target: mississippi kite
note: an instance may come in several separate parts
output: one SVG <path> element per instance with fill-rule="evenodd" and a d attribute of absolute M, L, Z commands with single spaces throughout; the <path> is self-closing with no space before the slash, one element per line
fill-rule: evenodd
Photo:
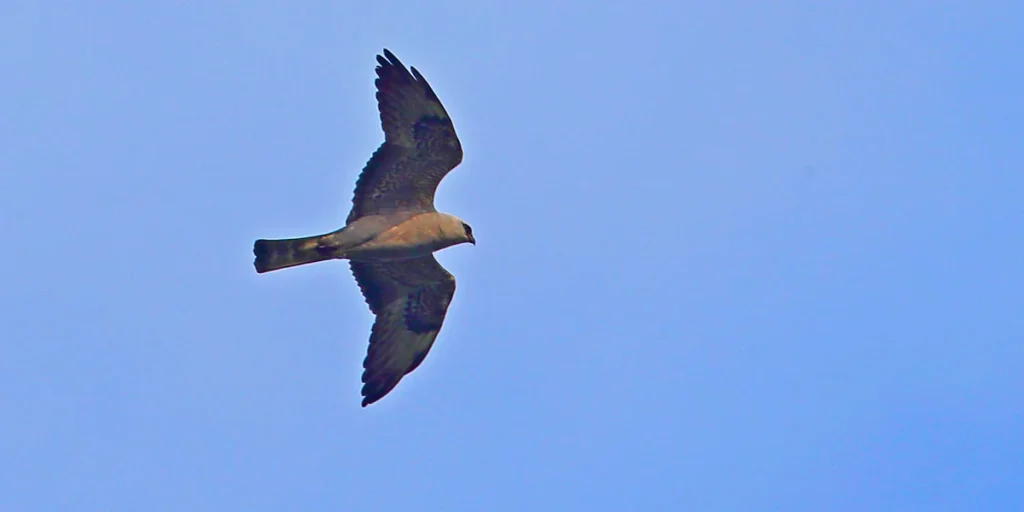
<path fill-rule="evenodd" d="M 260 273 L 332 259 L 346 259 L 371 312 L 376 316 L 363 366 L 362 407 L 372 404 L 388 394 L 400 380 L 423 362 L 441 328 L 456 288 L 454 277 L 432 256 L 434 251 L 475 240 L 470 226 L 455 216 L 435 211 L 434 194 L 441 180 L 462 161 L 463 151 L 451 120 L 432 88 L 414 66 L 410 71 L 387 49 L 377 57 L 376 97 L 385 140 L 373 154 L 357 179 L 351 211 L 343 228 L 327 234 L 284 240 L 257 240 L 254 245 L 255 269 Z"/>

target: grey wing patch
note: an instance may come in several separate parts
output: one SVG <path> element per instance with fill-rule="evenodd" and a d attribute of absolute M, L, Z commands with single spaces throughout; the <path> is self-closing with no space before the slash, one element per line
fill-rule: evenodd
<path fill-rule="evenodd" d="M 377 401 L 392 391 L 402 378 L 416 369 L 428 354 L 442 326 L 455 291 L 455 279 L 431 255 L 409 260 L 382 262 L 368 262 L 350 261 L 350 266 L 370 309 L 377 316 L 371 331 L 369 347 L 363 364 L 362 391 L 364 407 Z"/>
<path fill-rule="evenodd" d="M 439 182 L 464 158 L 461 145 L 450 118 L 431 87 L 414 67 L 411 72 L 388 50 L 384 50 L 384 56 L 378 56 L 376 95 L 385 141 L 371 157 L 358 178 L 353 198 L 353 207 L 348 218 L 348 223 L 361 216 L 397 209 L 417 209 L 428 211 L 433 210 L 433 197 Z"/>

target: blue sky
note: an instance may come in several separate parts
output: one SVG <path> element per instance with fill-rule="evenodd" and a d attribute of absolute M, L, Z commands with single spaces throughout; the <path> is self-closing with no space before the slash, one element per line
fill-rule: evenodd
<path fill-rule="evenodd" d="M 0 510 L 724 510 L 1024 510 L 1024 202 L 1023 8 L 1019 2 L 626 2 L 74 2 L 12 1 L 0 5 L 0 283 Z M 385 47 L 424 73 L 453 117 L 467 155 L 438 191 L 437 206 L 471 222 L 478 241 L 439 253 L 460 286 L 439 339 L 426 362 L 382 402 L 359 408 L 359 375 L 372 319 L 344 262 L 330 262 L 258 276 L 252 269 L 252 240 L 322 233 L 342 225 L 357 173 L 382 139 L 373 96 L 374 56 Z"/>

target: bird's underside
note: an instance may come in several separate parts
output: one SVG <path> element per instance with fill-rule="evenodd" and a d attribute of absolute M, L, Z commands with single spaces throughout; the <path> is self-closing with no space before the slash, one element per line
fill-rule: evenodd
<path fill-rule="evenodd" d="M 455 291 L 455 278 L 437 262 L 432 252 L 457 244 L 475 242 L 470 226 L 456 217 L 436 212 L 433 202 L 437 185 L 462 159 L 462 148 L 450 119 L 433 90 L 414 67 L 410 71 L 387 49 L 378 59 L 376 93 L 385 140 L 373 154 L 356 181 L 352 209 L 343 228 L 327 234 L 293 239 L 255 241 L 255 270 L 260 273 L 332 259 L 346 259 L 371 312 L 375 315 L 362 377 L 363 407 L 383 398 L 409 373 L 422 364 L 441 328 Z"/>

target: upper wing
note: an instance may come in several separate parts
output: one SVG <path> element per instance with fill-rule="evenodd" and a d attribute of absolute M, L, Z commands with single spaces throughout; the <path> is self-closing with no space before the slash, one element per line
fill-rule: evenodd
<path fill-rule="evenodd" d="M 397 261 L 378 261 L 374 262 L 350 261 L 350 266 L 369 307 L 376 317 L 371 333 L 369 347 L 363 366 L 362 407 L 375 402 L 389 393 L 405 375 L 416 369 L 427 355 L 442 326 L 449 305 L 454 295 L 456 285 L 454 277 L 441 266 L 431 254 L 420 258 Z"/>
<path fill-rule="evenodd" d="M 421 74 L 413 67 L 411 72 L 386 48 L 383 57 L 378 55 L 376 94 L 385 141 L 372 156 L 359 176 L 354 193 L 353 206 L 348 222 L 364 215 L 402 208 L 432 210 L 434 194 L 438 185 L 447 173 L 461 162 L 464 155 L 453 125 L 439 99 Z"/>

